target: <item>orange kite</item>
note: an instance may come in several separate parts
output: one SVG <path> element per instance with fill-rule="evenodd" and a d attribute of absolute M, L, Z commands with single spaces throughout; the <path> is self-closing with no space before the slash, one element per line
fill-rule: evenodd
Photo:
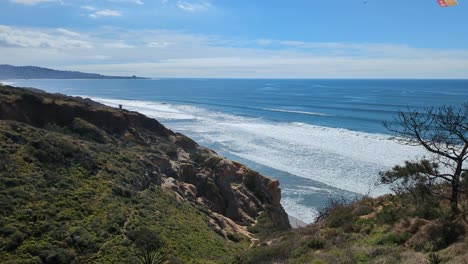
<path fill-rule="evenodd" d="M 458 5 L 458 4 L 457 0 L 438 0 L 438 4 L 442 7 L 446 7 Z"/>

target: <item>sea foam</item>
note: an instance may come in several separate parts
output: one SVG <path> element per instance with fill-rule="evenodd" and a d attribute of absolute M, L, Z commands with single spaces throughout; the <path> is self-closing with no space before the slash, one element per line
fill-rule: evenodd
<path fill-rule="evenodd" d="M 291 110 L 278 109 L 268 108 L 261 108 L 261 110 L 276 112 L 292 113 L 299 114 L 309 115 L 320 116 L 330 116 L 330 115 L 322 113 L 316 112 L 301 111 Z"/>

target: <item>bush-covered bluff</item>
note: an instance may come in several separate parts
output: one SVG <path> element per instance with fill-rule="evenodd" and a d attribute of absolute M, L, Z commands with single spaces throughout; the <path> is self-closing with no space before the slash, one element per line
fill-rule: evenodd
<path fill-rule="evenodd" d="M 164 250 L 172 257 L 172 262 L 203 263 L 229 263 L 250 245 L 257 230 L 286 230 L 290 228 L 287 216 L 280 204 L 279 183 L 263 176 L 238 163 L 222 158 L 212 151 L 199 145 L 183 135 L 170 131 L 156 121 L 134 112 L 107 107 L 89 100 L 45 93 L 35 90 L 0 86 L 0 263 L 137 263 L 134 230 L 153 230 L 162 238 Z"/>
<path fill-rule="evenodd" d="M 463 212 L 457 219 L 450 218 L 450 204 L 435 197 L 415 191 L 393 195 L 388 195 L 374 199 L 365 197 L 352 203 L 342 200 L 331 201 L 329 206 L 323 209 L 317 222 L 306 227 L 284 232 L 270 232 L 260 233 L 260 242 L 238 257 L 237 263 L 265 264 L 276 263 L 301 264 L 305 263 L 318 264 L 351 264 L 364 263 L 387 264 L 438 264 L 442 263 L 461 264 L 468 263 L 468 237 L 466 233 L 468 229 L 468 200 L 465 193 L 461 201 Z M 464 189 L 468 190 L 467 184 Z"/>

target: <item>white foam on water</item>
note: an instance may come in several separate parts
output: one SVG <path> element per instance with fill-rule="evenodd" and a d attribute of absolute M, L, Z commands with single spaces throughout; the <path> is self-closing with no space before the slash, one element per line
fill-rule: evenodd
<path fill-rule="evenodd" d="M 282 188 L 282 191 L 284 191 L 290 194 L 295 195 L 301 195 L 313 193 L 332 193 L 332 190 L 313 186 L 296 186 L 300 188 Z"/>
<path fill-rule="evenodd" d="M 330 116 L 330 115 L 322 113 L 316 112 L 301 111 L 291 110 L 278 109 L 266 108 L 261 108 L 261 110 L 271 111 L 276 112 L 293 113 L 300 114 L 310 115 L 319 116 Z"/>
<path fill-rule="evenodd" d="M 100 98 L 91 98 L 93 100 L 109 106 L 116 107 L 122 105 L 124 109 L 128 109 L 130 110 L 139 112 L 150 117 L 156 118 L 162 120 L 189 120 L 196 119 L 196 117 L 187 112 L 183 112 L 178 110 L 171 105 L 166 104 L 162 103 L 158 103 L 147 101 L 125 100 L 110 99 Z"/>
<path fill-rule="evenodd" d="M 298 198 L 296 199 L 288 197 L 283 197 L 281 201 L 282 206 L 284 207 L 288 214 L 306 223 L 313 223 L 315 220 L 318 214 L 318 212 L 315 208 L 301 204 L 302 199 Z"/>
<path fill-rule="evenodd" d="M 191 137 L 198 138 L 201 144 L 215 144 L 221 150 L 262 165 L 327 184 L 337 188 L 363 194 L 375 196 L 388 192 L 388 187 L 375 186 L 379 171 L 386 170 L 407 160 L 411 160 L 428 154 L 422 148 L 413 146 L 401 145 L 393 141 L 388 135 L 357 132 L 345 129 L 330 128 L 295 122 L 291 123 L 272 122 L 259 118 L 251 118 L 227 114 L 189 105 L 180 105 L 151 102 L 94 98 L 96 101 L 113 106 L 121 104 L 127 109 L 138 111 L 144 114 L 157 119 L 174 131 L 184 133 Z M 301 191 L 314 192 L 318 190 L 285 190 L 282 203 L 289 214 L 306 222 L 312 222 L 316 214 L 315 209 L 299 203 L 298 199 L 287 196 L 288 192 Z"/>

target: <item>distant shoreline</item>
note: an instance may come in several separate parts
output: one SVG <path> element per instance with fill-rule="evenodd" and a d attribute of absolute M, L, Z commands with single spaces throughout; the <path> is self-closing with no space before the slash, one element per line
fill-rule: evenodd
<path fill-rule="evenodd" d="M 19 80 L 23 80 L 54 79 L 64 79 L 69 80 L 90 79 L 94 80 L 101 79 L 148 79 L 150 78 L 135 76 L 137 75 L 127 76 L 112 76 L 104 75 L 93 73 L 87 73 L 76 71 L 65 71 L 46 68 L 34 66 L 16 66 L 5 64 L 0 65 L 0 79 L 12 80 L 15 79 Z"/>
<path fill-rule="evenodd" d="M 151 80 L 154 78 L 140 77 L 133 78 L 131 77 L 116 77 L 112 78 L 0 78 L 1 81 L 2 79 L 4 84 L 6 80 L 7 81 L 12 81 L 19 80 L 23 81 L 34 80 Z"/>

